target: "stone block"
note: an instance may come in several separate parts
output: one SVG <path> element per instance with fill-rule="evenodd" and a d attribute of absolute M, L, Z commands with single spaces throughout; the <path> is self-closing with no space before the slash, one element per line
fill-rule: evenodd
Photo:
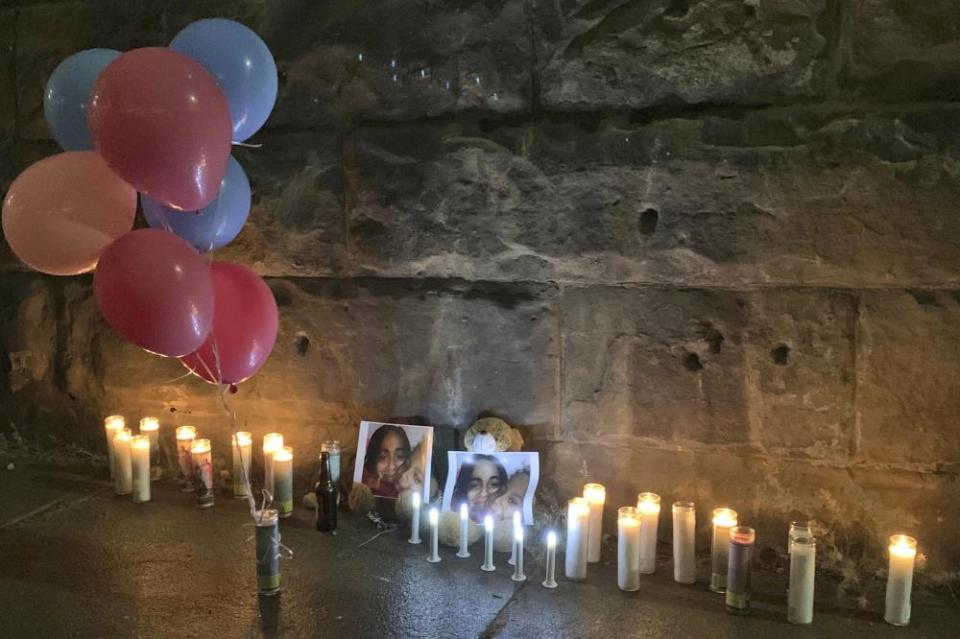
<path fill-rule="evenodd" d="M 957 363 L 960 359 L 960 293 L 954 290 L 894 291 L 865 292 L 858 331 L 857 374 L 857 409 L 862 438 L 860 452 L 867 459 L 883 462 L 912 463 L 931 469 L 939 462 L 952 462 L 960 458 L 960 432 L 955 425 L 960 410 L 960 379 L 957 374 Z"/>
<path fill-rule="evenodd" d="M 656 0 L 652 2 L 589 2 L 585 0 L 534 3 L 541 104 L 549 108 L 567 110 L 593 110 L 598 107 L 639 109 L 651 106 L 706 103 L 753 104 L 823 96 L 830 71 L 829 48 L 835 29 L 824 0 L 792 0 L 788 2 L 721 0 L 690 2 L 683 0 Z"/>
<path fill-rule="evenodd" d="M 749 440 L 746 394 L 743 328 L 748 319 L 748 299 L 744 294 L 731 291 L 644 289 L 608 288 L 565 289 L 562 297 L 563 329 L 563 431 L 580 441 L 653 439 L 682 445 L 685 441 L 718 444 L 743 444 Z"/>
<path fill-rule="evenodd" d="M 844 71 L 843 88 L 857 98 L 895 101 L 955 101 L 960 97 L 960 5 L 950 0 L 934 0 L 918 3 L 902 0 L 866 0 L 845 5 L 847 13 L 843 51 L 847 64 Z"/>
<path fill-rule="evenodd" d="M 16 133 L 16 25 L 17 15 L 16 11 L 0 8 L 0 143 L 9 143 Z"/>
<path fill-rule="evenodd" d="M 413 2 L 409 1 L 317 3 L 307 0 L 284 0 L 270 4 L 267 37 L 280 64 L 282 79 L 281 98 L 270 125 L 279 126 L 342 125 L 364 120 L 406 120 L 476 109 L 508 114 L 529 108 L 532 64 L 531 44 L 523 0 L 489 3 Z"/>

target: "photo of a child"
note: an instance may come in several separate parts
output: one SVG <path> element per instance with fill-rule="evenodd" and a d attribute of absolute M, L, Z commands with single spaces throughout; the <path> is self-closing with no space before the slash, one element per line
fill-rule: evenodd
<path fill-rule="evenodd" d="M 539 475 L 538 452 L 522 452 L 485 454 L 457 451 L 452 451 L 448 453 L 450 471 L 444 493 L 443 510 L 459 511 L 462 504 L 466 504 L 471 520 L 480 524 L 486 515 L 490 515 L 496 520 L 511 519 L 514 512 L 520 512 L 525 523 L 533 524 L 532 503 Z"/>

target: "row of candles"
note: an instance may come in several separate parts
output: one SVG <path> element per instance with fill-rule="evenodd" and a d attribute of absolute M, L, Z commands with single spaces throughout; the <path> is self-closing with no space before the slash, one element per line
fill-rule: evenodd
<path fill-rule="evenodd" d="M 710 590 L 724 594 L 727 611 L 744 615 L 750 608 L 751 572 L 756 533 L 753 528 L 739 525 L 737 512 L 729 508 L 714 508 L 712 515 L 711 571 Z M 655 493 L 643 492 L 638 495 L 637 505 L 618 508 L 618 587 L 625 591 L 637 591 L 640 586 L 640 574 L 654 574 L 661 497 Z M 581 581 L 587 578 L 587 566 L 600 560 L 602 532 L 602 514 L 607 492 L 602 484 L 590 483 L 585 486 L 583 496 L 568 501 L 564 575 L 570 581 Z M 788 593 L 788 622 L 808 625 L 813 622 L 816 545 L 809 522 L 791 522 L 788 534 L 790 565 Z M 888 578 L 886 591 L 884 620 L 893 625 L 902 626 L 909 624 L 911 610 L 910 602 L 917 543 L 911 536 L 898 534 L 890 537 Z M 696 516 L 695 503 L 688 501 L 679 501 L 672 504 L 674 581 L 692 585 L 696 580 L 695 545 Z M 519 513 L 514 513 L 513 526 L 514 538 L 509 563 L 514 566 L 513 580 L 524 581 L 523 556 L 524 532 Z M 556 531 L 548 531 L 544 587 L 556 588 Z M 487 515 L 484 522 L 485 537 L 482 570 L 493 571 L 493 518 Z M 431 549 L 427 559 L 433 563 L 441 561 L 438 550 L 438 509 L 432 506 L 429 511 Z M 460 532 L 458 557 L 468 558 L 468 516 L 466 504 L 460 508 Z M 420 543 L 419 530 L 420 497 L 417 493 L 414 503 L 410 543 Z"/>

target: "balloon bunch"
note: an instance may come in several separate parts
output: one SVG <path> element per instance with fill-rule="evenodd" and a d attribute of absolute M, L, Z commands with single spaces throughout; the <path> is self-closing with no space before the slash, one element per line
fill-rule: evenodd
<path fill-rule="evenodd" d="M 268 47 L 252 30 L 234 21 L 217 18 L 194 22 L 178 33 L 168 47 L 139 48 L 124 53 L 107 49 L 90 49 L 71 55 L 54 70 L 44 90 L 44 112 L 51 134 L 65 151 L 31 165 L 13 181 L 2 205 L 2 228 L 14 255 L 33 269 L 53 275 L 73 275 L 94 270 L 94 297 L 107 323 L 122 336 L 151 353 L 178 358 L 196 375 L 212 383 L 237 384 L 254 375 L 267 359 L 277 338 L 277 306 L 268 285 L 247 267 L 229 262 L 209 262 L 200 255 L 230 243 L 243 228 L 251 207 L 251 186 L 240 164 L 230 156 L 232 143 L 245 141 L 264 125 L 277 99 L 277 69 Z M 139 192 L 148 229 L 132 230 Z"/>

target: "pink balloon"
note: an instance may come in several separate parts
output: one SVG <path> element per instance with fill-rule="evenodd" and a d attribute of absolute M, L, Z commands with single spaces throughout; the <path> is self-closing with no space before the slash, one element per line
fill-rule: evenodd
<path fill-rule="evenodd" d="M 214 289 L 209 267 L 192 246 L 172 233 L 153 229 L 141 229 L 128 233 L 109 246 L 102 255 L 94 275 L 94 291 L 97 304 L 108 324 L 129 341 L 153 353 L 179 358 L 194 351 L 201 346 L 212 328 L 214 311 Z"/>
<path fill-rule="evenodd" d="M 227 262 L 216 262 L 211 267 L 215 299 L 213 328 L 205 343 L 194 353 L 182 358 L 183 364 L 195 374 L 212 383 L 237 384 L 250 378 L 264 365 L 276 341 L 278 329 L 278 311 L 272 292 L 262 278 L 244 266 Z"/>
<path fill-rule="evenodd" d="M 231 145 L 232 126 L 228 103 L 213 77 L 194 59 L 166 48 L 141 48 L 125 53 L 109 64 L 95 81 L 88 107 L 88 125 L 96 147 L 113 170 L 131 185 L 155 199 L 178 209 L 195 211 L 209 204 L 217 194 L 226 171 Z"/>
<path fill-rule="evenodd" d="M 21 261 L 35 270 L 54 275 L 73 275 L 93 270 L 106 246 L 132 229 L 137 203 L 136 191 L 114 174 L 99 155 L 92 151 L 61 153 L 36 162 L 18 176 L 9 189 L 3 205 L 2 224 L 4 234 L 12 250 Z"/>

